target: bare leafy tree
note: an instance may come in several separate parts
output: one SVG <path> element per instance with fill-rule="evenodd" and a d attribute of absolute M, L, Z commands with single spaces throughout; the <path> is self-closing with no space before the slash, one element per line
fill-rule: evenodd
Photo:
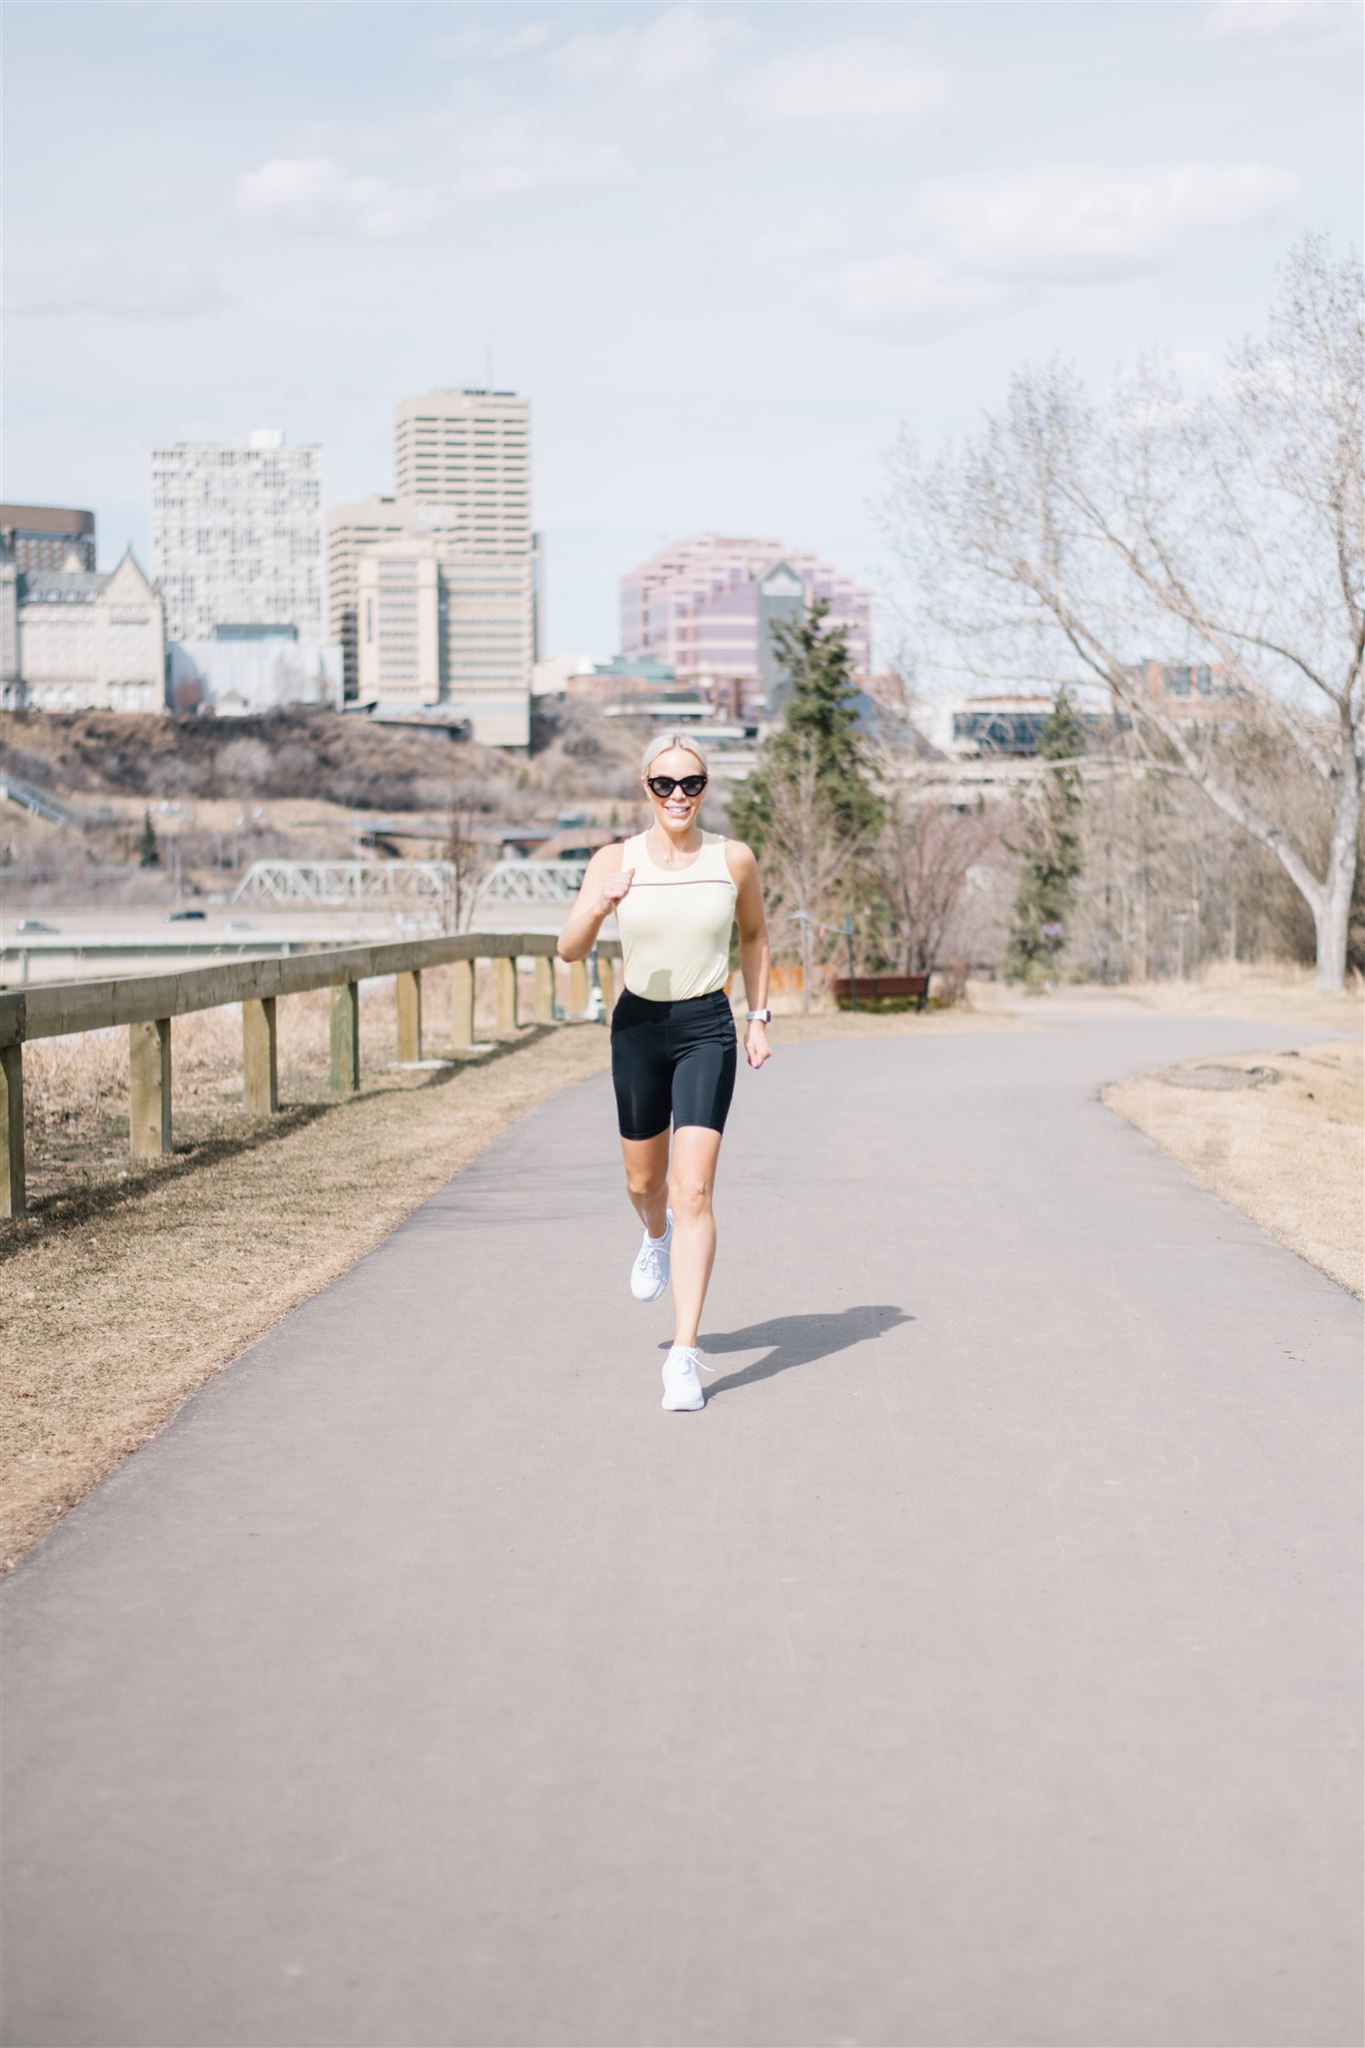
<path fill-rule="evenodd" d="M 797 952 L 802 968 L 802 1008 L 809 1011 L 815 963 L 825 955 L 818 928 L 838 906 L 841 890 L 861 849 L 841 828 L 833 802 L 822 779 L 818 750 L 809 739 L 797 739 L 767 779 L 767 813 L 763 846 L 765 882 L 769 895 L 775 945 L 778 952 Z"/>
<path fill-rule="evenodd" d="M 470 791 L 457 779 L 451 786 L 448 830 L 444 852 L 448 870 L 443 903 L 443 928 L 450 933 L 469 929 L 479 882 L 488 865 L 486 851 L 473 836 L 473 809 Z"/>
<path fill-rule="evenodd" d="M 1100 682 L 1131 721 L 1154 768 L 1187 776 L 1209 801 L 1274 855 L 1308 906 L 1314 923 L 1319 988 L 1342 988 L 1365 776 L 1365 538 L 1362 534 L 1362 275 L 1357 257 L 1336 262 L 1323 238 L 1308 234 L 1290 251 L 1264 339 L 1244 341 L 1209 388 L 1189 391 L 1163 359 L 1147 358 L 1102 411 L 1091 403 L 1075 372 L 1059 362 L 1014 377 L 1006 406 L 960 447 L 926 465 L 911 442 L 900 444 L 890 514 L 921 617 L 935 634 L 935 665 L 995 681 Z M 1150 656 L 1216 666 L 1226 681 L 1204 724 L 1189 723 L 1143 686 L 1136 665 Z M 1247 771 L 1247 734 L 1269 738 L 1296 783 L 1306 772 L 1319 794 L 1321 828 L 1303 831 L 1301 808 L 1280 805 L 1273 777 Z"/>
<path fill-rule="evenodd" d="M 885 820 L 877 849 L 877 871 L 887 915 L 886 946 L 898 973 L 926 973 L 946 964 L 946 951 L 964 899 L 981 867 L 1001 843 L 1005 814 L 1002 807 L 961 809 L 928 781 L 910 782 L 902 775 L 888 773 L 882 780 Z"/>

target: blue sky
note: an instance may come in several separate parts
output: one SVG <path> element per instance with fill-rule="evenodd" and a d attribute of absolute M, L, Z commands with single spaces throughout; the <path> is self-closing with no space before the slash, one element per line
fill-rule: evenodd
<path fill-rule="evenodd" d="M 1358 243 L 1361 206 L 1360 12 L 1345 0 L 1069 0 L 1069 4 L 609 5 L 57 5 L 8 0 L 5 33 L 7 333 L 4 391 L 6 497 L 94 506 L 106 562 L 130 539 L 145 557 L 147 449 L 158 439 L 237 438 L 266 423 L 324 446 L 328 502 L 392 488 L 392 409 L 401 394 L 486 378 L 534 399 L 536 521 L 547 535 L 549 646 L 614 652 L 617 575 L 659 544 L 696 529 L 780 534 L 885 588 L 889 574 L 876 514 L 890 446 L 903 423 L 924 440 L 967 430 L 1002 394 L 1012 367 L 1062 351 L 1099 388 L 1146 348 L 1168 349 L 1193 378 L 1210 373 L 1231 341 L 1263 324 L 1279 259 L 1305 226 Z"/>

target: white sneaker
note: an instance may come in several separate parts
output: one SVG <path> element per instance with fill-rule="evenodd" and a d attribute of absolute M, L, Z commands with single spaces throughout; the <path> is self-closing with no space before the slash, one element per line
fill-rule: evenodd
<path fill-rule="evenodd" d="M 673 1221 L 671 1211 L 667 1211 L 666 1231 L 662 1240 L 652 1240 L 646 1231 L 631 1271 L 630 1290 L 636 1300 L 647 1302 L 657 1299 L 666 1289 L 669 1281 L 671 1240 Z"/>
<path fill-rule="evenodd" d="M 704 1394 L 698 1370 L 712 1370 L 702 1365 L 698 1350 L 674 1345 L 670 1350 L 663 1366 L 663 1409 L 669 1411 L 697 1411 L 704 1406 Z"/>

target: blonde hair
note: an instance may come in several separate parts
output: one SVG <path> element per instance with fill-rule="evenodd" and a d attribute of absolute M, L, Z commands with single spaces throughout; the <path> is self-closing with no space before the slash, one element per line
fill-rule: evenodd
<path fill-rule="evenodd" d="M 674 731 L 655 736 L 646 744 L 641 761 L 641 776 L 647 778 L 653 761 L 661 753 L 676 747 L 692 754 L 699 762 L 703 771 L 709 774 L 709 766 L 705 752 L 690 733 Z"/>

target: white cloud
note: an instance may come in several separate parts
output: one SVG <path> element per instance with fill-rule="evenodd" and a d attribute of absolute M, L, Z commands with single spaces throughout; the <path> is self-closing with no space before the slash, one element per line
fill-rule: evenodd
<path fill-rule="evenodd" d="M 237 208 L 245 218 L 298 233 L 336 235 L 359 240 L 396 240 L 422 233 L 439 223 L 447 204 L 438 185 L 404 186 L 383 179 L 351 175 L 331 156 L 273 158 L 256 171 L 239 175 L 237 183 Z"/>
<path fill-rule="evenodd" d="M 1117 278 L 1153 269 L 1170 260 L 1187 241 L 1212 231 L 1254 226 L 1281 219 L 1301 185 L 1297 173 L 1272 165 L 1189 163 L 1125 171 L 1069 166 L 973 180 L 943 180 L 924 187 L 913 206 L 916 222 L 951 252 L 955 267 L 1001 279 L 1063 281 Z"/>
<path fill-rule="evenodd" d="M 955 329 L 1008 310 L 1021 303 L 1025 295 L 1019 287 L 957 271 L 933 255 L 911 253 L 847 261 L 821 279 L 814 294 L 843 326 L 892 338 L 915 341 L 932 341 Z"/>
<path fill-rule="evenodd" d="M 78 248 L 67 250 L 12 250 L 5 262 L 5 305 L 11 315 L 34 317 L 100 316 L 135 320 L 191 318 L 215 310 L 227 302 L 219 282 L 210 272 L 193 267 L 162 266 L 102 249 Z"/>
<path fill-rule="evenodd" d="M 1336 41 L 1356 32 L 1359 25 L 1359 10 L 1344 0 L 1216 0 L 1204 16 L 1200 27 L 1208 40 L 1277 41 Z"/>
<path fill-rule="evenodd" d="M 237 209 L 247 220 L 295 234 L 332 236 L 365 242 L 407 240 L 441 228 L 466 200 L 600 189 L 627 181 L 633 173 L 615 144 L 564 136 L 529 116 L 509 115 L 461 122 L 453 126 L 453 164 L 448 175 L 434 182 L 408 183 L 352 174 L 331 156 L 276 158 L 237 179 Z"/>
<path fill-rule="evenodd" d="M 607 79 L 619 83 L 623 88 L 652 94 L 698 78 L 713 68 L 725 50 L 741 39 L 743 32 L 738 24 L 716 11 L 683 5 L 672 7 L 643 24 L 603 31 L 584 30 L 573 36 L 559 52 L 559 65 L 567 77 L 580 81 Z"/>
<path fill-rule="evenodd" d="M 614 143 L 565 137 L 530 115 L 503 115 L 465 124 L 457 130 L 456 146 L 458 166 L 454 189 L 462 197 L 518 196 L 559 191 L 596 190 L 627 182 L 632 175 L 630 166 Z"/>
<path fill-rule="evenodd" d="M 503 34 L 493 34 L 487 28 L 471 25 L 436 40 L 432 47 L 433 54 L 439 58 L 456 60 L 467 57 L 481 57 L 496 61 L 534 53 L 549 43 L 551 32 L 546 23 L 530 22 Z"/>
<path fill-rule="evenodd" d="M 744 102 L 759 120 L 769 124 L 814 123 L 835 125 L 918 121 L 944 104 L 952 90 L 949 74 L 899 42 L 857 39 L 838 44 L 797 50 L 762 65 L 744 87 Z"/>
<path fill-rule="evenodd" d="M 876 242 L 824 210 L 809 214 L 755 244 L 755 254 L 778 284 L 848 328 L 901 340 L 923 341 L 1027 305 L 1048 285 L 1094 285 L 1159 269 L 1200 237 L 1278 220 L 1300 185 L 1296 174 L 1273 166 L 1188 164 L 1122 172 L 1072 166 L 929 183 L 896 215 L 881 224 Z"/>
<path fill-rule="evenodd" d="M 531 53 L 545 46 L 550 39 L 551 31 L 546 23 L 528 23 L 494 42 L 491 53 L 494 57 L 504 58 Z"/>

